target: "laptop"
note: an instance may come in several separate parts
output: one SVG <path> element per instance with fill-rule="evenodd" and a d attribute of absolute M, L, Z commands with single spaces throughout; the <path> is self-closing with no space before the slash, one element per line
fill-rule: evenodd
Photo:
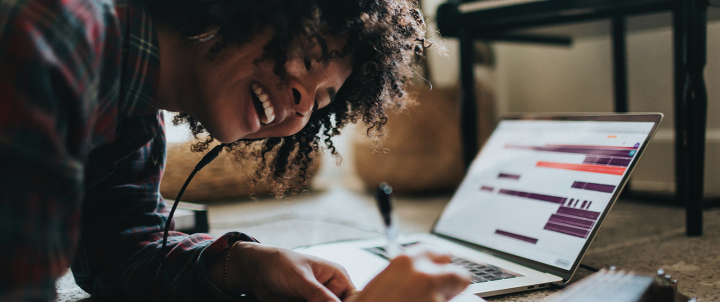
<path fill-rule="evenodd" d="M 453 264 L 465 267 L 473 276 L 473 282 L 462 294 L 482 297 L 543 288 L 552 283 L 565 283 L 573 276 L 590 244 L 628 179 L 633 169 L 661 122 L 663 114 L 613 114 L 608 115 L 556 116 L 516 116 L 502 119 L 469 168 L 465 177 L 429 234 L 412 234 L 399 238 L 404 246 L 417 245 L 431 245 L 439 247 L 453 255 Z M 318 256 L 338 263 L 344 266 L 356 286 L 361 289 L 389 263 L 385 254 L 386 238 L 340 242 L 297 248 L 298 252 Z"/>

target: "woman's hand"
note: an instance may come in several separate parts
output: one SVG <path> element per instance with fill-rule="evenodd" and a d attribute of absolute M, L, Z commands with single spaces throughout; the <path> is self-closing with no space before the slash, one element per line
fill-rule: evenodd
<path fill-rule="evenodd" d="M 351 296 L 343 301 L 346 302 L 445 302 L 463 291 L 471 283 L 471 277 L 469 273 L 461 268 L 455 266 L 447 265 L 451 261 L 450 256 L 427 250 L 400 255 L 394 258 L 388 267 L 367 284 L 363 291 Z"/>
<path fill-rule="evenodd" d="M 266 302 L 279 301 L 291 301 L 295 300 L 313 302 L 320 302 L 339 301 L 354 292 L 355 288 L 349 279 L 346 271 L 338 264 L 315 257 L 301 254 L 285 249 L 247 242 L 238 242 L 230 251 L 227 271 L 228 285 L 224 285 L 226 253 L 210 265 L 209 276 L 220 288 L 225 290 L 232 295 L 238 295 L 242 293 L 253 293 L 262 301 Z"/>

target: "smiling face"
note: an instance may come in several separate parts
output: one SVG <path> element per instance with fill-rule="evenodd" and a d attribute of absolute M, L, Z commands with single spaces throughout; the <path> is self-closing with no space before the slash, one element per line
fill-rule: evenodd
<path fill-rule="evenodd" d="M 162 103 L 167 104 L 166 109 L 188 113 L 206 127 L 213 137 L 224 143 L 228 143 L 243 139 L 251 139 L 273 137 L 285 137 L 299 132 L 308 122 L 313 111 L 324 107 L 331 103 L 335 95 L 352 72 L 352 59 L 350 55 L 331 60 L 327 63 L 318 60 L 322 54 L 320 46 L 308 47 L 309 43 L 297 38 L 299 47 L 295 47 L 288 53 L 285 68 L 287 72 L 285 82 L 273 72 L 274 60 L 262 60 L 264 53 L 263 48 L 273 35 L 270 31 L 259 34 L 242 46 L 226 46 L 210 61 L 204 56 L 214 43 L 210 42 L 197 46 L 189 53 L 193 63 L 188 65 L 176 84 L 175 102 L 168 100 Z M 341 51 L 346 41 L 342 37 L 325 36 L 329 51 Z"/>
<path fill-rule="evenodd" d="M 352 123 L 362 122 L 367 128 L 366 134 L 377 142 L 382 139 L 387 121 L 386 110 L 406 108 L 415 103 L 404 87 L 416 73 L 413 69 L 414 58 L 433 43 L 425 39 L 425 19 L 414 1 L 391 0 L 371 1 L 345 0 L 301 0 L 285 1 L 279 6 L 277 1 L 212 1 L 178 0 L 171 3 L 163 0 L 146 0 L 158 38 L 160 53 L 160 86 L 158 92 L 158 108 L 181 112 L 172 119 L 174 123 L 187 124 L 194 135 L 192 151 L 207 151 L 215 139 L 227 143 L 224 150 L 239 160 L 254 158 L 259 165 L 251 184 L 266 182 L 278 195 L 303 189 L 312 174 L 308 173 L 318 150 L 327 149 L 333 156 L 338 154 L 331 138 L 340 134 L 342 128 Z M 331 46 L 306 52 L 315 56 L 343 49 L 348 55 L 326 65 L 310 59 L 309 70 L 305 68 L 305 55 L 288 50 L 293 43 L 302 44 L 289 38 L 303 35 L 313 37 L 321 35 Z M 192 46 L 186 42 L 188 37 L 219 28 L 221 38 Z M 332 90 L 338 93 L 336 103 L 327 107 Z M 307 116 L 315 103 L 324 109 Z M 244 138 L 259 138 L 270 137 L 256 142 L 237 140 Z M 268 57 L 270 52 L 277 62 L 257 60 Z M 283 82 L 272 70 L 281 70 Z M 216 57 L 212 60 L 205 58 L 209 53 Z M 262 100 L 269 109 L 266 115 Z M 267 33 L 257 29 L 273 29 Z"/>

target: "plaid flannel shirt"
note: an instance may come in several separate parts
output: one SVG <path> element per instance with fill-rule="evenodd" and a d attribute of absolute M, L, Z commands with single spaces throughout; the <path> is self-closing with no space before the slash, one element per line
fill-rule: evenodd
<path fill-rule="evenodd" d="M 158 42 L 146 7 L 137 0 L 0 0 L 0 301 L 50 301 L 56 296 L 54 281 L 66 272 L 71 264 L 77 285 L 97 297 L 139 300 L 207 300 L 208 294 L 227 299 L 205 276 L 205 262 L 219 255 L 235 241 L 252 239 L 241 233 L 229 233 L 216 240 L 206 234 L 188 235 L 172 231 L 168 241 L 166 288 L 155 283 L 162 257 L 161 249 L 162 235 L 168 212 L 159 192 L 159 184 L 164 170 L 166 146 L 162 114 L 157 107 L 159 64 Z"/>

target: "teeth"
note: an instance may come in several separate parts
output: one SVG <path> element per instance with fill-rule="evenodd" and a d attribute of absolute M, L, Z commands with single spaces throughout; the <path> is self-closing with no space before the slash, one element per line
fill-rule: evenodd
<path fill-rule="evenodd" d="M 257 83 L 252 83 L 251 86 L 253 92 L 261 102 L 264 109 L 265 116 L 261 116 L 260 119 L 261 123 L 268 124 L 274 121 L 275 117 L 274 112 L 274 108 L 272 104 L 269 99 L 269 97 Z"/>

